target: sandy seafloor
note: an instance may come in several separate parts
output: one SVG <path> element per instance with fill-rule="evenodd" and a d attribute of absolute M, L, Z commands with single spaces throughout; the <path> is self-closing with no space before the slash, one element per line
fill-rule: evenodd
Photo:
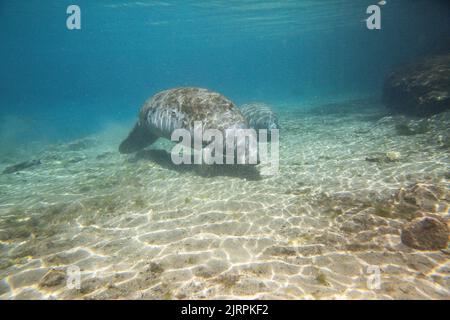
<path fill-rule="evenodd" d="M 450 250 L 418 251 L 403 245 L 400 239 L 401 226 L 415 215 L 415 209 L 405 209 L 396 193 L 401 189 L 406 193 L 419 182 L 416 206 L 419 211 L 448 215 L 448 200 L 450 116 L 443 113 L 427 121 L 427 132 L 413 135 L 401 135 L 396 128 L 401 117 L 383 117 L 385 111 L 370 101 L 354 101 L 309 112 L 295 111 L 297 106 L 279 106 L 281 131 L 279 175 L 259 176 L 258 171 L 227 169 L 223 172 L 213 170 L 206 175 L 195 168 L 174 168 L 160 152 L 148 151 L 135 156 L 120 155 L 117 151 L 118 141 L 104 140 L 104 135 L 92 136 L 79 141 L 53 145 L 24 159 L 1 158 L 0 169 L 24 160 L 41 159 L 41 165 L 13 174 L 0 174 L 0 299 L 353 299 L 450 299 Z M 66 286 L 65 269 L 74 265 L 81 269 L 81 287 L 70 289 Z M 379 289 L 368 287 L 369 268 L 374 265 L 380 268 L 381 283 Z M 400 159 L 389 161 L 384 155 L 391 151 L 400 153 Z M 159 142 L 152 149 L 168 147 L 167 143 Z M 365 159 L 379 157 L 380 161 L 371 162 Z"/>

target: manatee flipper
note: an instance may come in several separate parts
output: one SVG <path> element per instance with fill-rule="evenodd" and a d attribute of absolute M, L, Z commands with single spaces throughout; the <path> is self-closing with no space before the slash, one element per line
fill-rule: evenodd
<path fill-rule="evenodd" d="M 120 144 L 119 148 L 119 152 L 123 154 L 127 154 L 135 152 L 140 150 L 150 145 L 156 141 L 158 137 L 150 132 L 146 126 L 138 122 L 134 127 L 125 140 Z"/>

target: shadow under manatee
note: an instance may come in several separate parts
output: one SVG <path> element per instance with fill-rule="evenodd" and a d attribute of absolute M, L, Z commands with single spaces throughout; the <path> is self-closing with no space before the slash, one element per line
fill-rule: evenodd
<path fill-rule="evenodd" d="M 171 154 L 165 150 L 159 150 L 142 150 L 136 153 L 134 158 L 130 159 L 130 161 L 135 162 L 143 160 L 152 161 L 167 169 L 174 170 L 181 173 L 193 172 L 195 174 L 204 177 L 213 177 L 222 176 L 235 177 L 253 181 L 263 180 L 259 171 L 255 166 L 249 165 L 209 165 L 187 164 L 183 164 L 177 165 L 172 162 Z"/>

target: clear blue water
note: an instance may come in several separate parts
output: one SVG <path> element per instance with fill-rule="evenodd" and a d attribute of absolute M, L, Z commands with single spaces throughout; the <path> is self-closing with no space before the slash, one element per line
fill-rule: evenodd
<path fill-rule="evenodd" d="M 106 121 L 131 121 L 144 100 L 160 90 L 180 86 L 201 86 L 220 92 L 239 104 L 252 100 L 259 100 L 280 104 L 305 101 L 319 98 L 332 100 L 344 96 L 379 95 L 383 80 L 392 66 L 406 61 L 442 44 L 450 36 L 449 1 L 412 0 L 390 0 L 382 8 L 382 31 L 370 31 L 365 27 L 366 9 L 374 0 L 346 1 L 175 1 L 171 0 L 151 1 L 29 1 L 23 2 L 3 0 L 0 4 L 0 35 L 1 39 L 0 60 L 0 118 L 19 120 L 26 129 L 20 131 L 21 137 L 30 138 L 64 139 L 76 137 L 99 129 Z M 66 7 L 74 2 L 81 7 L 82 29 L 70 31 L 66 28 Z"/>
<path fill-rule="evenodd" d="M 118 1 L 66 0 L 0 1 L 0 299 L 368 299 L 450 299 L 448 230 L 449 212 L 450 115 L 449 104 L 450 0 L 386 0 L 381 7 L 381 30 L 368 30 L 366 8 L 376 0 L 195 1 L 155 0 Z M 272 142 L 270 148 L 274 162 L 249 167 L 219 166 L 176 166 L 169 156 L 170 141 L 161 138 L 146 150 L 126 155 L 119 153 L 118 147 L 132 127 L 142 103 L 157 92 L 181 86 L 203 87 L 223 94 L 238 105 L 256 101 L 272 106 L 278 114 L 280 128 L 279 163 Z M 419 71 L 416 64 L 383 91 L 384 81 L 394 67 L 437 52 L 445 52 Z M 411 75 L 419 79 L 419 98 L 392 89 Z M 72 3 L 81 7 L 81 30 L 66 29 L 67 9 Z M 389 90 L 393 100 L 406 96 L 399 105 L 405 115 L 392 114 L 388 99 L 379 99 Z M 426 118 L 410 117 L 415 108 L 427 108 L 442 108 L 442 112 Z M 67 284 L 75 266 L 80 283 L 78 290 Z M 142 146 L 139 129 L 130 142 Z"/>

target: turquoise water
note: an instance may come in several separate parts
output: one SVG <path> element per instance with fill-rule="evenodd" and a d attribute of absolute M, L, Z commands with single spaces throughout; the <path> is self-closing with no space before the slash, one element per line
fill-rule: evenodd
<path fill-rule="evenodd" d="M 0 6 L 0 208 L 0 299 L 450 299 L 449 247 L 424 251 L 407 245 L 402 237 L 406 224 L 425 216 L 438 220 L 444 238 L 449 219 L 450 111 L 423 118 L 395 114 L 388 110 L 382 98 L 384 81 L 395 67 L 434 53 L 448 54 L 450 37 L 449 1 L 391 0 L 380 3 L 382 30 L 368 30 L 366 7 L 376 4 L 373 0 L 197 1 L 150 0 L 131 1 L 1 1 Z M 269 105 L 278 115 L 280 128 L 279 173 L 265 174 L 267 167 L 262 164 L 250 169 L 218 168 L 205 172 L 195 166 L 177 167 L 166 156 L 172 145 L 161 138 L 147 150 L 128 155 L 118 153 L 119 143 L 127 136 L 144 101 L 160 91 L 180 87 L 200 87 L 221 93 L 237 106 L 256 101 Z M 81 30 L 68 30 L 66 7 L 75 3 L 81 10 Z M 72 267 L 80 273 L 80 287 L 72 287 L 65 283 Z M 379 287 L 369 286 L 372 272 L 379 270 Z M 450 95 L 445 89 L 432 91 L 440 102 Z"/>
<path fill-rule="evenodd" d="M 254 100 L 263 100 L 269 102 L 310 100 L 320 98 L 333 100 L 340 96 L 378 95 L 386 73 L 394 66 L 440 45 L 449 35 L 448 5 L 446 1 L 389 1 L 382 9 L 382 31 L 370 31 L 365 27 L 366 9 L 374 1 L 293 1 L 80 1 L 82 19 L 81 30 L 68 31 L 66 25 L 68 1 L 27 2 L 3 1 L 0 7 L 0 29 L 2 44 L 0 63 L 2 74 L 0 81 L 0 116 L 14 115 L 34 122 L 32 128 L 39 128 L 33 135 L 54 138 L 67 138 L 97 130 L 104 121 L 132 119 L 144 100 L 160 90 L 181 86 L 195 86 L 204 87 L 220 92 L 238 104 Z"/>

